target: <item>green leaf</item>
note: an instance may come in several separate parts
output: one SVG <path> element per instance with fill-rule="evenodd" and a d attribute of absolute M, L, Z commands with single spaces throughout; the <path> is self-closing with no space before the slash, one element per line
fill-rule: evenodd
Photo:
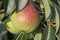
<path fill-rule="evenodd" d="M 56 14 L 56 19 L 57 17 L 56 21 L 56 25 L 57 29 L 58 32 L 60 25 L 60 9 L 57 5 L 55 6 L 57 9 L 58 14 Z"/>
<path fill-rule="evenodd" d="M 56 39 L 60 40 L 60 34 L 59 34 L 55 36 L 58 38 Z"/>
<path fill-rule="evenodd" d="M 12 13 L 15 9 L 16 8 L 15 4 L 15 0 L 9 0 L 6 13 L 5 15 L 7 16 L 11 14 L 12 14 Z"/>
<path fill-rule="evenodd" d="M 50 25 L 48 22 L 48 28 L 44 29 L 43 33 L 43 37 L 42 40 L 56 40 L 55 35 L 55 29 L 51 26 Z"/>
<path fill-rule="evenodd" d="M 57 39 L 60 40 L 60 34 L 56 35 L 58 36 Z"/>
<path fill-rule="evenodd" d="M 28 1 L 28 0 L 23 1 L 25 0 L 18 0 L 16 1 L 16 5 L 17 11 L 18 11 L 24 8 L 26 5 Z"/>
<path fill-rule="evenodd" d="M 0 1 L 0 8 L 1 10 L 2 2 L 2 1 Z"/>
<path fill-rule="evenodd" d="M 25 32 L 21 31 L 16 37 L 14 40 L 27 40 L 27 39 L 31 40 L 32 38 L 32 34 L 30 33 Z"/>
<path fill-rule="evenodd" d="M 53 5 L 55 8 L 56 17 L 55 15 L 56 19 L 55 18 L 56 21 L 56 34 L 58 32 L 60 25 L 60 10 L 59 6 L 52 2 L 50 2 L 52 6 Z"/>
<path fill-rule="evenodd" d="M 20 32 L 19 35 L 13 40 L 25 40 L 27 39 L 23 37 L 26 37 L 24 36 L 24 32 Z"/>
<path fill-rule="evenodd" d="M 3 40 L 1 39 L 6 40 L 7 40 L 7 34 L 6 25 L 4 23 L 0 23 L 0 40 Z"/>
<path fill-rule="evenodd" d="M 46 18 L 48 18 L 50 14 L 51 9 L 50 8 L 49 2 L 48 1 L 50 0 L 42 0 L 43 3 L 45 8 L 45 14 Z"/>
<path fill-rule="evenodd" d="M 58 4 L 60 8 L 60 0 L 58 0 Z"/>
<path fill-rule="evenodd" d="M 20 33 L 16 39 L 17 40 L 26 40 L 26 38 L 24 38 L 24 33 Z"/>
<path fill-rule="evenodd" d="M 50 0 L 57 5 L 58 5 L 58 0 Z"/>
<path fill-rule="evenodd" d="M 58 32 L 59 28 L 59 15 L 57 9 L 55 7 L 55 11 L 56 15 L 55 13 L 56 19 L 55 17 L 56 23 L 56 34 Z"/>
<path fill-rule="evenodd" d="M 36 35 L 35 33 L 35 37 L 34 40 L 41 40 L 42 38 L 42 33 L 37 33 Z"/>
<path fill-rule="evenodd" d="M 9 0 L 4 0 L 4 7 L 5 11 L 4 9 L 5 13 L 6 14 L 8 4 Z"/>
<path fill-rule="evenodd" d="M 57 39 L 60 40 L 60 27 L 58 31 L 56 34 Z"/>

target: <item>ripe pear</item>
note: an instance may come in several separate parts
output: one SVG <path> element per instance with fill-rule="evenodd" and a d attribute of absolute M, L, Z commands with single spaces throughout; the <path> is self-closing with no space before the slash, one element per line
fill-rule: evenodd
<path fill-rule="evenodd" d="M 32 1 L 30 0 L 29 0 L 27 4 L 23 9 L 18 12 L 19 13 L 14 12 L 10 19 L 11 19 L 11 21 L 7 23 L 8 28 L 7 28 L 12 34 L 16 34 L 20 32 L 21 31 L 25 31 L 29 33 L 34 31 L 39 25 L 40 21 L 40 18 L 38 12 L 35 7 Z"/>

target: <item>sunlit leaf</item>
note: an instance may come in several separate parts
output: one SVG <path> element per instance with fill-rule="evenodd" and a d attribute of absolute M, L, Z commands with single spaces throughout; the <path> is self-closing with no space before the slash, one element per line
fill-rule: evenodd
<path fill-rule="evenodd" d="M 46 18 L 48 18 L 50 14 L 50 9 L 51 11 L 50 6 L 48 1 L 50 0 L 42 0 L 42 1 L 44 5 L 45 10 L 45 14 Z"/>
<path fill-rule="evenodd" d="M 35 37 L 34 40 L 41 40 L 42 38 L 42 33 L 37 33 L 36 35 L 35 33 Z"/>
<path fill-rule="evenodd" d="M 54 6 L 57 8 L 58 14 L 56 14 L 56 18 L 57 18 L 56 20 L 57 24 L 56 22 L 57 30 L 58 32 L 60 25 L 60 8 L 58 6 Z"/>
<path fill-rule="evenodd" d="M 32 1 L 40 2 L 42 0 L 34 0 Z"/>
<path fill-rule="evenodd" d="M 59 15 L 57 9 L 55 7 L 55 9 L 56 15 L 55 13 L 56 19 L 55 17 L 56 23 L 56 34 L 59 28 Z"/>
<path fill-rule="evenodd" d="M 44 8 L 43 4 L 41 2 L 40 7 L 43 8 Z"/>

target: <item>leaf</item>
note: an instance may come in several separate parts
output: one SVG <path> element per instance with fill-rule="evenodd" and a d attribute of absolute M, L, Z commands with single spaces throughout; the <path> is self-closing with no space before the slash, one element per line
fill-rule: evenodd
<path fill-rule="evenodd" d="M 55 17 L 56 23 L 56 34 L 58 32 L 59 28 L 59 15 L 57 9 L 55 7 L 55 9 L 56 15 L 55 13 L 56 19 Z"/>
<path fill-rule="evenodd" d="M 48 23 L 48 28 L 44 29 L 43 33 L 43 37 L 42 40 L 56 40 L 55 35 L 55 31 L 53 27 L 49 25 L 51 24 Z"/>
<path fill-rule="evenodd" d="M 59 37 L 56 39 L 60 40 L 60 34 L 56 35 Z"/>
<path fill-rule="evenodd" d="M 20 33 L 16 39 L 17 40 L 24 40 L 22 39 L 26 40 L 22 37 L 24 37 L 24 33 Z"/>
<path fill-rule="evenodd" d="M 28 1 L 28 0 L 23 1 L 25 0 L 17 0 L 16 3 L 16 11 L 19 11 L 23 9 L 26 5 Z"/>
<path fill-rule="evenodd" d="M 5 13 L 6 14 L 8 4 L 9 0 L 4 0 L 4 7 L 5 11 L 4 9 Z"/>
<path fill-rule="evenodd" d="M 34 40 L 41 40 L 42 38 L 42 33 L 37 33 L 36 35 L 35 33 L 35 37 Z"/>
<path fill-rule="evenodd" d="M 13 40 L 24 40 L 22 39 L 26 40 L 24 38 L 24 32 L 20 32 L 16 38 Z"/>
<path fill-rule="evenodd" d="M 53 5 L 55 7 L 56 15 L 56 20 L 55 18 L 56 22 L 56 33 L 57 33 L 60 27 L 60 10 L 59 6 L 52 2 L 50 2 L 52 6 Z"/>
<path fill-rule="evenodd" d="M 2 23 L 0 25 L 0 40 L 7 40 L 7 34 L 6 25 Z"/>
<path fill-rule="evenodd" d="M 60 34 L 59 34 L 55 36 L 58 38 L 56 39 L 60 40 Z"/>
<path fill-rule="evenodd" d="M 1 10 L 2 2 L 2 1 L 0 1 L 0 8 Z"/>
<path fill-rule="evenodd" d="M 14 40 L 28 40 L 26 39 L 32 40 L 32 35 L 29 33 L 21 31 Z"/>
<path fill-rule="evenodd" d="M 9 0 L 7 7 L 7 10 L 5 15 L 7 16 L 11 14 L 12 14 L 12 13 L 15 9 L 16 8 L 15 4 L 15 0 Z"/>
<path fill-rule="evenodd" d="M 56 34 L 57 39 L 60 40 L 60 27 L 58 31 Z"/>
<path fill-rule="evenodd" d="M 58 4 L 60 8 L 60 0 L 58 0 Z"/>
<path fill-rule="evenodd" d="M 34 1 L 36 0 L 32 0 Z"/>
<path fill-rule="evenodd" d="M 58 0 L 50 0 L 57 5 L 58 5 Z"/>
<path fill-rule="evenodd" d="M 57 10 L 58 14 L 56 14 L 56 19 L 57 17 L 56 22 L 56 28 L 57 26 L 56 32 L 56 34 L 59 29 L 60 25 L 60 9 L 56 4 L 55 6 Z"/>
<path fill-rule="evenodd" d="M 49 2 L 48 1 L 50 0 L 42 0 L 43 3 L 45 8 L 45 13 L 47 15 L 45 15 L 47 19 L 49 17 L 51 9 L 50 8 Z"/>
<path fill-rule="evenodd" d="M 32 0 L 35 1 L 41 1 L 39 0 Z"/>

